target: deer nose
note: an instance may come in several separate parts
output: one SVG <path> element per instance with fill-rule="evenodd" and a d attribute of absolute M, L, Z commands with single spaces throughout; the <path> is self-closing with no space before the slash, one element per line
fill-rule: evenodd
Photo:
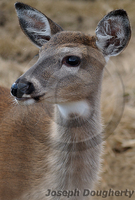
<path fill-rule="evenodd" d="M 19 98 L 23 97 L 24 94 L 29 94 L 30 95 L 35 89 L 33 84 L 29 82 L 25 81 L 26 82 L 22 82 L 16 81 L 11 87 L 11 94 L 16 97 Z"/>

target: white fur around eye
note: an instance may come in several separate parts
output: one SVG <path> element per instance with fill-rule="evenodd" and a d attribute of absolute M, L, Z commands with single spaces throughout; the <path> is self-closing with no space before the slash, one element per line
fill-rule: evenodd
<path fill-rule="evenodd" d="M 82 59 L 82 53 L 80 48 L 76 47 L 62 47 L 59 49 L 59 53 L 62 55 L 61 60 L 61 64 L 64 57 L 72 56 L 76 56 L 81 58 L 79 59 Z M 69 67 L 64 64 L 62 64 L 62 70 L 68 72 L 72 74 L 76 74 L 80 68 L 80 65 L 79 65 L 75 67 L 69 66 Z"/>
<path fill-rule="evenodd" d="M 80 67 L 81 66 L 75 67 L 68 67 L 64 64 L 63 63 L 62 68 L 63 70 L 68 72 L 72 74 L 76 74 L 78 71 Z"/>

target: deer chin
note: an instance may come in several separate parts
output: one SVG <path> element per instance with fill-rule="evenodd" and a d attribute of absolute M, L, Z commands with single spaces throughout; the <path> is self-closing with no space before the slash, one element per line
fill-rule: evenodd
<path fill-rule="evenodd" d="M 24 105 L 30 105 L 35 103 L 36 101 L 32 98 L 15 98 L 15 102 L 17 102 L 17 104 Z"/>

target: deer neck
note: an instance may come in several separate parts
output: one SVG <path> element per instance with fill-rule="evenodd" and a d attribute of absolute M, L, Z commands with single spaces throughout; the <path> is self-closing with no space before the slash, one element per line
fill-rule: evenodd
<path fill-rule="evenodd" d="M 78 148 L 78 143 L 81 144 L 82 142 L 91 141 L 88 139 L 94 138 L 101 133 L 100 111 L 100 104 L 96 101 L 92 104 L 91 100 L 86 99 L 88 100 L 84 100 L 73 102 L 57 104 L 55 107 L 55 115 L 54 120 L 55 126 L 53 134 L 55 139 L 60 142 L 64 142 L 65 146 L 66 147 L 69 143 L 73 143 L 74 148 Z"/>
<path fill-rule="evenodd" d="M 91 105 L 90 101 L 86 100 L 81 101 L 55 105 L 55 112 L 54 116 L 52 136 L 53 142 L 53 154 L 52 152 L 51 163 L 53 159 L 53 165 L 57 170 L 57 174 L 53 174 L 54 168 L 52 170 L 53 178 L 56 178 L 56 189 L 69 189 L 73 190 L 75 188 L 82 190 L 86 188 L 90 188 L 91 189 L 93 185 L 93 181 L 96 177 L 99 166 L 99 160 L 101 149 L 101 132 L 100 117 L 99 108 L 95 109 Z M 97 104 L 94 105 L 97 106 Z"/>

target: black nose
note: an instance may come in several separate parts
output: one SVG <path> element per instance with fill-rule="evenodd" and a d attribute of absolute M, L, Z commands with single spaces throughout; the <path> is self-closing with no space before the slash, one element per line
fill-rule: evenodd
<path fill-rule="evenodd" d="M 34 85 L 31 83 L 26 81 L 24 82 L 20 82 L 17 80 L 11 87 L 11 94 L 16 97 L 19 98 L 20 98 L 25 94 L 31 94 L 35 89 L 34 90 Z"/>

